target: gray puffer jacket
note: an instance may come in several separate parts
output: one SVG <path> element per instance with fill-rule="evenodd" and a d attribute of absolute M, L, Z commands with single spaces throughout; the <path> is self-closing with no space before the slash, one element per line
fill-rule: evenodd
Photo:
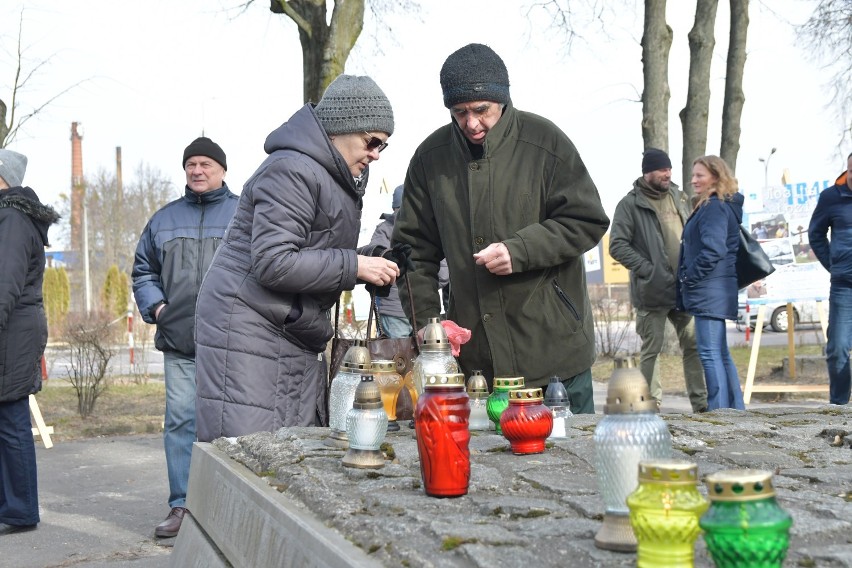
<path fill-rule="evenodd" d="M 234 218 L 203 282 L 198 301 L 196 323 L 197 358 L 197 433 L 199 441 L 209 441 L 221 436 L 236 436 L 258 431 L 272 431 L 284 426 L 308 426 L 328 423 L 325 414 L 326 367 L 321 354 L 333 332 L 329 312 L 342 291 L 354 288 L 358 263 L 355 249 L 360 228 L 363 189 L 356 185 L 343 158 L 333 146 L 309 103 L 268 136 L 264 148 L 269 155 L 245 185 Z"/>
<path fill-rule="evenodd" d="M 675 309 L 677 277 L 671 267 L 678 259 L 668 259 L 662 233 L 662 227 L 656 211 L 639 186 L 641 177 L 634 182 L 633 188 L 617 205 L 612 221 L 609 250 L 611 256 L 629 270 L 631 301 L 634 308 L 648 310 Z M 682 223 L 688 219 L 691 209 L 686 196 L 672 182 L 669 191 Z"/>

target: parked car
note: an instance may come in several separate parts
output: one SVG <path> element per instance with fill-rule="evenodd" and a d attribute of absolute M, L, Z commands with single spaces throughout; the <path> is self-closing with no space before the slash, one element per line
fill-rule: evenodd
<path fill-rule="evenodd" d="M 830 276 L 819 263 L 790 263 L 775 267 L 776 271 L 765 279 L 756 282 L 747 288 L 740 290 L 738 298 L 738 326 L 745 326 L 747 321 L 751 329 L 755 328 L 757 321 L 757 314 L 760 303 L 766 303 L 766 314 L 764 324 L 776 332 L 787 332 L 789 320 L 787 310 L 788 301 L 792 304 L 794 321 L 794 325 L 805 324 L 816 324 L 820 323 L 817 299 L 828 299 L 830 284 Z M 823 307 L 827 318 L 827 302 Z M 746 310 L 747 301 L 749 305 L 748 314 Z"/>

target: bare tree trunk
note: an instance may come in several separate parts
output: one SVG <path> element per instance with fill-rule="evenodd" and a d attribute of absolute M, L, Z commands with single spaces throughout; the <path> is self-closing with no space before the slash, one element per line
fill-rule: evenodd
<path fill-rule="evenodd" d="M 748 0 L 730 0 L 730 6 L 731 18 L 724 102 L 722 117 L 722 130 L 720 156 L 726 161 L 734 172 L 740 147 L 741 121 L 745 98 L 742 86 L 746 56 L 747 32 L 749 23 L 748 8 Z"/>
<path fill-rule="evenodd" d="M 330 24 L 326 24 L 326 0 L 271 0 L 271 12 L 287 15 L 296 23 L 302 48 L 303 70 L 303 102 L 318 102 L 329 83 L 344 70 L 345 63 L 363 28 L 364 0 L 335 0 Z"/>
<path fill-rule="evenodd" d="M 714 30 L 718 0 L 697 0 L 696 12 L 694 26 L 688 35 L 690 50 L 690 61 L 687 102 L 680 114 L 683 132 L 683 150 L 682 159 L 684 191 L 689 195 L 694 195 L 690 182 L 693 159 L 706 153 L 707 134 L 710 94 L 710 70 L 715 43 Z"/>
<path fill-rule="evenodd" d="M 641 44 L 642 52 L 644 87 L 642 98 L 643 111 L 642 130 L 644 148 L 654 147 L 668 151 L 668 111 L 670 96 L 670 90 L 668 80 L 668 64 L 673 35 L 672 28 L 666 23 L 666 0 L 645 0 L 644 32 Z"/>

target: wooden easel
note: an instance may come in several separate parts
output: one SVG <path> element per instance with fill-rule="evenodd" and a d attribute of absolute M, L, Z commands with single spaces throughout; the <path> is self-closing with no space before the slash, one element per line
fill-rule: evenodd
<path fill-rule="evenodd" d="M 53 427 L 46 425 L 43 418 L 38 404 L 34 395 L 29 395 L 29 406 L 31 415 L 36 426 L 32 428 L 32 432 L 35 437 L 40 437 L 46 449 L 53 447 L 53 445 L 50 436 L 54 431 Z"/>
<path fill-rule="evenodd" d="M 755 303 L 759 304 L 754 335 L 743 396 L 744 404 L 750 404 L 750 399 L 753 392 L 829 392 L 829 385 L 797 384 L 771 384 L 753 385 L 755 375 L 759 348 L 765 319 L 767 299 L 750 299 L 748 303 Z M 789 370 L 791 378 L 795 378 L 796 371 L 794 326 L 795 318 L 792 302 L 787 301 L 788 326 Z M 806 300 L 815 300 L 817 304 L 817 309 L 823 334 L 827 339 L 827 321 L 823 303 L 825 298 L 811 298 Z"/>

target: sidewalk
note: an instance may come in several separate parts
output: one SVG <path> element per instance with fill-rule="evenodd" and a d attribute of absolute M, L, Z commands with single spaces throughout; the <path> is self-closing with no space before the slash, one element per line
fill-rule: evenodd
<path fill-rule="evenodd" d="M 38 568 L 68 566 L 91 568 L 102 567 L 151 568 L 167 566 L 174 539 L 156 539 L 153 534 L 154 527 L 168 514 L 168 485 L 161 434 L 153 435 L 90 439 L 57 443 L 48 451 L 37 441 L 37 460 L 39 472 L 39 495 L 41 522 L 36 531 L 0 536 L 0 568 Z"/>

